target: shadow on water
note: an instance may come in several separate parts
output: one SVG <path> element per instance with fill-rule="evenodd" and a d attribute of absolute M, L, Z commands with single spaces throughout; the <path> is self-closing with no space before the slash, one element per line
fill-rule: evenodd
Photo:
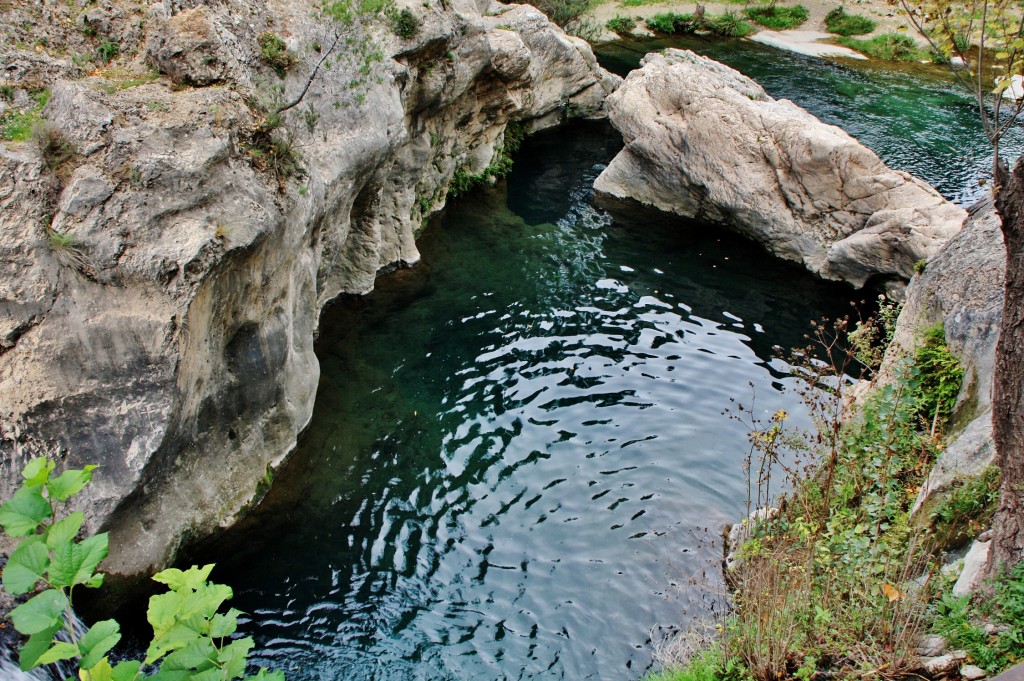
<path fill-rule="evenodd" d="M 592 181 L 622 144 L 608 125 L 594 123 L 527 139 L 507 184 L 457 200 L 421 237 L 422 266 L 384 276 L 369 297 L 340 301 L 324 314 L 317 348 L 322 374 L 313 421 L 261 507 L 195 559 L 217 561 L 216 577 L 236 587 L 236 606 L 251 614 L 243 629 L 257 638 L 258 662 L 286 669 L 290 679 L 564 679 L 637 678 L 651 663 L 651 642 L 694 617 L 706 616 L 717 609 L 716 532 L 742 512 L 745 489 L 741 469 L 747 434 L 721 413 L 731 398 L 758 394 L 758 410 L 801 412 L 793 396 L 780 391 L 792 381 L 771 348 L 801 345 L 808 320 L 846 313 L 853 292 L 777 262 L 755 247 L 701 224 L 633 210 L 613 218 L 592 205 Z"/>

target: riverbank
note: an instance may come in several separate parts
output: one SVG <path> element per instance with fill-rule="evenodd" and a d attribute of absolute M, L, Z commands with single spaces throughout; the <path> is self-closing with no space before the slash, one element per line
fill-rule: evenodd
<path fill-rule="evenodd" d="M 837 36 L 828 32 L 825 19 L 829 12 L 841 6 L 850 14 L 862 15 L 874 22 L 876 28 L 861 37 L 895 33 L 909 36 L 919 43 L 923 43 L 900 7 L 880 0 L 862 0 L 848 5 L 834 0 L 808 0 L 797 3 L 807 9 L 808 19 L 794 30 L 774 31 L 750 23 L 755 32 L 750 38 L 774 47 L 812 56 L 839 57 L 857 59 L 867 59 L 862 53 L 835 43 Z M 668 0 L 648 2 L 644 0 L 605 0 L 592 6 L 583 16 L 582 25 L 600 29 L 596 41 L 613 40 L 617 36 L 606 28 L 609 21 L 619 17 L 631 17 L 639 22 L 638 35 L 651 35 L 643 26 L 643 20 L 665 13 L 692 14 L 702 7 L 706 15 L 741 14 L 749 7 L 757 7 L 758 3 L 745 0 L 701 3 L 682 0 Z"/>

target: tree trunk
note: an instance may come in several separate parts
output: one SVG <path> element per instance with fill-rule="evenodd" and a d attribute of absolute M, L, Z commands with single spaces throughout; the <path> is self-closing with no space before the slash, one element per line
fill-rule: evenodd
<path fill-rule="evenodd" d="M 1024 156 L 1007 176 L 1005 169 L 996 180 L 997 187 L 1002 185 L 995 204 L 1002 219 L 1002 229 L 1007 253 L 1004 292 L 1004 307 L 996 355 L 993 401 L 993 432 L 998 464 L 1002 472 L 999 506 L 993 521 L 993 540 L 989 574 L 993 574 L 1002 567 L 1012 565 L 1024 558 Z"/>

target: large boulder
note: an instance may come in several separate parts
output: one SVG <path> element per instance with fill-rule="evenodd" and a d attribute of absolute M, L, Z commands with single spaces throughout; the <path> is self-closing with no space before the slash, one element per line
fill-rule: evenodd
<path fill-rule="evenodd" d="M 606 102 L 612 124 L 622 133 L 626 145 L 594 183 L 599 193 L 637 201 L 680 215 L 726 225 L 759 242 L 779 257 L 799 262 L 823 278 L 846 281 L 860 288 L 869 280 L 910 279 L 917 261 L 930 257 L 959 230 L 966 214 L 922 181 L 886 166 L 876 155 L 839 128 L 825 124 L 789 100 L 773 100 L 757 83 L 728 67 L 688 51 L 671 49 L 647 57 Z"/>

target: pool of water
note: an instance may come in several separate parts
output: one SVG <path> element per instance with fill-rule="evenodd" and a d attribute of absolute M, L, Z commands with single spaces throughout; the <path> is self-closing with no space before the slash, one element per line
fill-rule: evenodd
<path fill-rule="evenodd" d="M 317 350 L 323 371 L 312 423 L 264 502 L 238 526 L 193 559 L 220 563 L 213 577 L 236 587 L 235 606 L 248 612 L 242 631 L 257 638 L 256 662 L 285 670 L 292 681 L 335 680 L 637 679 L 652 665 L 652 647 L 688 622 L 719 610 L 718 532 L 744 512 L 746 431 L 722 410 L 755 394 L 757 414 L 786 408 L 799 424 L 802 412 L 780 352 L 803 344 L 809 320 L 846 314 L 855 292 L 825 283 L 707 225 L 632 209 L 595 208 L 589 186 L 622 143 L 607 124 L 590 124 L 537 136 L 526 141 L 506 184 L 456 200 L 421 236 L 422 266 L 382 276 L 373 295 L 337 302 L 323 316 Z M 906 76 L 801 60 L 748 43 L 705 43 L 706 50 L 756 77 L 776 96 L 786 96 L 861 137 L 894 165 L 918 173 L 961 201 L 973 195 L 981 160 L 962 162 L 956 150 L 973 149 L 964 99 L 948 90 L 907 85 Z M 621 69 L 638 59 L 636 44 L 621 44 L 601 53 L 608 65 Z"/>

